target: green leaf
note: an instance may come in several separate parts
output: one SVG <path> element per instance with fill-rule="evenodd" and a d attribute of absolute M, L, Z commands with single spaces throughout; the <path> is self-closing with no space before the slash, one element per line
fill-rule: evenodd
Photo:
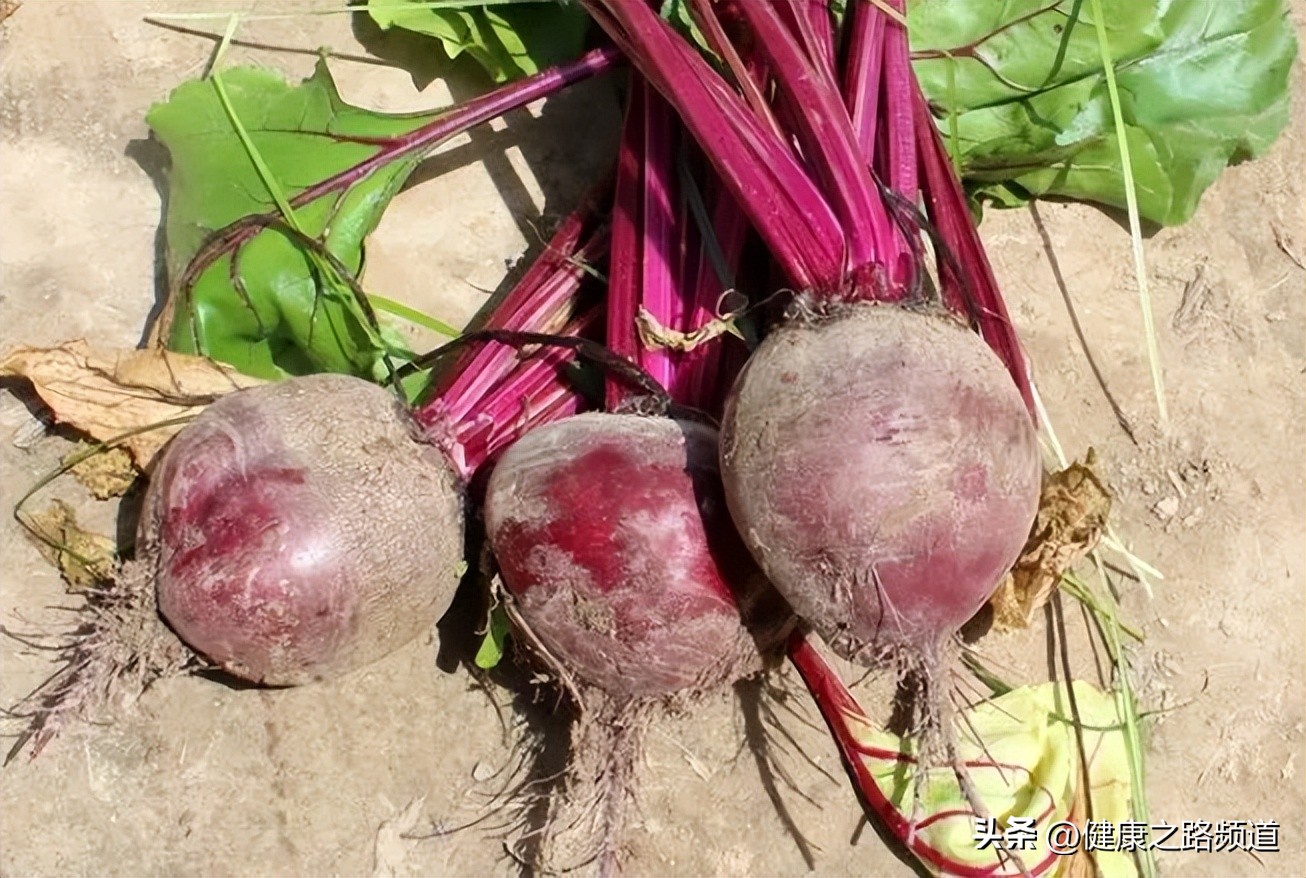
<path fill-rule="evenodd" d="M 374 378 L 389 341 L 376 332 L 351 288 L 291 234 L 276 226 L 237 224 L 249 217 L 278 216 L 272 193 L 223 107 L 212 80 L 186 82 L 148 113 L 148 123 L 171 154 L 166 228 L 171 298 L 162 336 L 169 349 L 212 357 L 253 376 L 269 378 L 329 370 Z M 354 276 L 362 268 L 363 242 L 422 154 L 416 152 L 381 164 L 305 201 L 300 197 L 312 187 L 355 168 L 403 136 L 435 119 L 435 115 L 383 115 L 344 104 L 324 63 L 310 78 L 293 87 L 270 70 L 235 68 L 221 74 L 233 111 L 248 134 L 250 145 L 285 197 L 295 202 L 294 215 L 303 232 L 323 245 Z"/>
<path fill-rule="evenodd" d="M 428 0 L 368 0 L 366 7 L 370 16 L 384 30 L 397 27 L 438 39 L 449 58 L 454 59 L 465 53 L 476 61 L 497 83 L 533 74 L 544 68 L 574 59 L 581 54 L 590 19 L 578 5 L 547 0 L 520 0 L 516 2 L 475 2 L 471 0 L 451 0 L 445 3 L 433 3 Z"/>
<path fill-rule="evenodd" d="M 714 62 L 717 60 L 715 55 L 688 8 L 686 0 L 663 0 L 658 14 L 675 28 L 694 42 L 705 57 Z"/>
<path fill-rule="evenodd" d="M 960 0 L 920 0 L 908 6 L 917 72 L 928 97 L 956 127 L 963 172 L 974 193 L 1003 206 L 1041 195 L 1054 195 L 1124 206 L 1124 183 L 1100 52 L 1088 4 L 1071 0 L 1006 0 L 994 3 L 971 3 Z M 1141 215 L 1167 226 L 1190 219 L 1200 196 L 1229 162 L 1262 154 L 1287 123 L 1287 77 L 1296 54 L 1296 42 L 1281 0 L 1102 0 L 1111 56 L 1119 86 Z"/>
<path fill-rule="evenodd" d="M 1117 825 L 1132 818 L 1127 743 L 1115 696 L 1078 679 L 1070 684 L 1048 683 L 1021 687 L 966 709 L 955 721 L 958 755 L 968 765 L 973 794 L 996 820 L 996 833 L 1022 819 L 1030 829 L 1029 843 L 1019 854 L 1027 868 L 1044 861 L 1058 864 L 1040 873 L 1051 876 L 1090 874 L 1108 878 L 1135 878 L 1138 872 L 1128 852 L 1098 849 L 1090 865 L 1069 866 L 1067 858 L 1052 856 L 1051 832 L 1068 822 L 1082 826 L 1086 812 L 1092 819 Z M 847 708 L 841 719 L 858 744 L 857 759 L 899 814 L 915 821 L 918 842 L 937 853 L 948 866 L 967 867 L 979 874 L 1015 875 L 1015 865 L 1002 862 L 1000 844 L 980 844 L 982 826 L 951 765 L 931 768 L 919 777 L 915 766 L 916 742 L 875 728 L 860 711 Z M 941 871 L 936 862 L 922 862 L 929 874 L 952 874 L 961 868 Z"/>
<path fill-rule="evenodd" d="M 476 654 L 474 661 L 477 667 L 488 670 L 497 666 L 503 658 L 506 643 L 510 628 L 510 623 L 507 615 L 501 606 L 495 606 L 490 612 L 486 633 Z"/>

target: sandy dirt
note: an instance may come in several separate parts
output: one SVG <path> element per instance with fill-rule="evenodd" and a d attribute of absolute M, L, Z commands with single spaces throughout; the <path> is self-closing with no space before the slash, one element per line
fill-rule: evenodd
<path fill-rule="evenodd" d="M 1163 854 L 1160 866 L 1171 876 L 1299 876 L 1305 873 L 1303 829 L 1303 538 L 1306 514 L 1303 156 L 1301 69 L 1297 70 L 1293 127 L 1266 158 L 1227 172 L 1186 227 L 1155 232 L 1145 244 L 1171 418 L 1161 426 L 1148 377 L 1127 233 L 1118 215 L 1066 203 L 988 215 L 982 230 L 1032 359 L 1052 424 L 1071 457 L 1093 448 L 1117 497 L 1115 526 L 1135 550 L 1165 574 L 1150 597 L 1134 583 L 1123 584 L 1125 612 L 1147 635 L 1135 651 L 1146 709 L 1150 804 L 1153 821 L 1277 820 L 1280 853 Z M 506 692 L 478 689 L 433 635 L 342 681 L 283 691 L 238 690 L 200 677 L 162 681 L 109 725 L 80 727 L 54 742 L 37 761 L 10 764 L 0 785 L 0 875 L 508 875 L 516 872 L 492 823 L 424 839 L 405 838 L 477 819 L 515 758 L 518 716 Z M 102 346 L 134 347 L 158 298 L 162 149 L 149 141 L 143 113 L 174 86 L 204 69 L 213 41 L 152 28 L 141 17 L 178 3 L 25 2 L 0 28 L 0 347 L 86 338 Z M 631 875 L 912 875 L 861 820 L 830 743 L 798 696 L 778 712 L 787 734 L 759 734 L 753 695 L 726 694 L 654 727 L 643 765 L 641 808 L 630 831 Z M 609 85 L 592 84 L 452 144 L 432 159 L 391 208 L 369 245 L 368 286 L 459 322 L 471 315 L 513 262 L 609 163 L 618 109 Z M 76 601 L 7 514 L 0 523 L 0 625 L 26 630 L 60 626 Z M 332 62 L 348 101 L 395 111 L 443 105 L 479 87 L 464 68 L 434 65 L 418 78 L 393 66 L 343 59 Z M 6 510 L 70 448 L 67 438 L 45 434 L 23 397 L 0 390 L 0 507 Z M 354 31 L 344 15 L 252 22 L 241 33 L 274 46 L 365 55 L 362 41 L 391 59 L 413 58 L 411 44 Z M 1042 618 L 1028 634 L 989 637 L 982 647 L 1022 680 L 1047 679 L 1049 647 Z M 0 702 L 10 704 L 51 673 L 47 657 L 4 638 Z M 69 498 L 88 525 L 113 534 L 116 510 L 62 481 L 48 495 Z M 234 48 L 229 58 L 307 76 L 312 53 Z M 1135 442 L 1120 427 L 1070 317 L 1070 303 L 1107 390 L 1133 427 Z M 763 768 L 762 737 L 788 780 Z M 1076 607 L 1067 603 L 1068 626 L 1082 626 Z"/>

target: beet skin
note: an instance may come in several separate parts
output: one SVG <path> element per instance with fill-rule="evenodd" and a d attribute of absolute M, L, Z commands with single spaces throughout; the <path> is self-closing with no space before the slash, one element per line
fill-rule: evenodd
<path fill-rule="evenodd" d="M 738 379 L 722 424 L 721 469 L 731 513 L 745 542 L 783 597 L 845 658 L 868 663 L 894 651 L 930 655 L 984 604 L 1023 549 L 1037 510 L 1042 469 L 1034 427 L 1013 380 L 979 336 L 951 317 L 893 306 L 860 304 L 846 307 L 825 318 L 791 321 L 766 338 Z"/>
<path fill-rule="evenodd" d="M 498 462 L 489 483 L 486 506 L 487 531 L 518 616 L 568 674 L 618 700 L 657 698 L 688 690 L 707 689 L 762 667 L 757 645 L 740 619 L 769 591 L 731 526 L 721 493 L 716 460 L 716 430 L 699 423 L 633 415 L 591 413 L 538 428 L 514 444 Z"/>
<path fill-rule="evenodd" d="M 154 559 L 159 612 L 185 644 L 230 673 L 259 684 L 290 685 L 341 674 L 382 657 L 430 628 L 452 600 L 462 556 L 462 503 L 455 476 L 440 450 L 420 442 L 409 414 L 389 392 L 356 378 L 319 374 L 237 392 L 217 400 L 169 444 L 151 480 L 137 540 L 144 558 Z"/>

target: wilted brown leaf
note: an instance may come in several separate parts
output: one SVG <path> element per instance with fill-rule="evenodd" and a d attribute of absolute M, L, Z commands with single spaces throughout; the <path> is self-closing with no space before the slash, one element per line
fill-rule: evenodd
<path fill-rule="evenodd" d="M 71 474 L 98 499 L 104 500 L 124 495 L 136 480 L 139 472 L 130 453 L 120 447 L 104 448 L 85 442 L 80 442 L 64 459 L 65 464 L 81 457 L 71 470 Z"/>
<path fill-rule="evenodd" d="M 84 590 L 112 577 L 115 565 L 116 547 L 113 540 L 103 535 L 83 530 L 78 525 L 74 510 L 64 501 L 55 499 L 42 511 L 25 517 L 27 524 L 35 531 L 32 535 L 43 556 L 59 570 L 72 589 Z"/>
<path fill-rule="evenodd" d="M 662 325 L 651 312 L 640 306 L 636 318 L 636 326 L 641 345 L 648 350 L 668 349 L 683 352 L 689 352 L 699 346 L 727 333 L 740 335 L 735 323 L 739 315 L 734 313 L 715 318 L 689 333 L 685 333 Z"/>
<path fill-rule="evenodd" d="M 1060 472 L 1045 475 L 1038 514 L 1031 535 L 1019 560 L 990 600 L 993 611 L 993 630 L 1027 629 L 1038 610 L 1044 606 L 1066 571 L 1096 547 L 1105 527 L 1112 500 L 1110 493 L 1092 470 L 1093 458 L 1091 450 L 1084 463 L 1074 463 Z"/>
<path fill-rule="evenodd" d="M 133 431 L 142 431 L 121 441 L 143 470 L 161 447 L 180 429 L 180 425 L 154 427 L 160 423 L 195 414 L 222 394 L 264 382 L 207 359 L 158 349 L 124 350 L 95 349 L 80 339 L 52 348 L 18 347 L 0 359 L 0 374 L 25 377 L 59 420 L 100 441 L 110 441 Z"/>

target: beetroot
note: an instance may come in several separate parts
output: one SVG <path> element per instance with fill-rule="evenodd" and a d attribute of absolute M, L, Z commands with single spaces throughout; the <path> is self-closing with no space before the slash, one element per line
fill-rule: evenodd
<path fill-rule="evenodd" d="M 770 336 L 749 361 L 734 390 L 723 425 L 722 470 L 731 511 L 747 544 L 776 587 L 840 655 L 864 663 L 904 649 L 929 656 L 982 606 L 1019 555 L 1036 514 L 1041 482 L 1040 455 L 1033 427 L 1018 390 L 1001 363 L 977 335 L 947 314 L 914 312 L 892 305 L 851 305 L 822 318 L 791 321 Z"/>
<path fill-rule="evenodd" d="M 282 686 L 338 676 L 380 658 L 429 629 L 450 604 L 460 576 L 464 524 L 460 481 L 447 455 L 431 444 L 403 405 L 386 390 L 358 378 L 318 374 L 237 391 L 214 401 L 167 445 L 155 465 L 138 524 L 136 559 L 124 564 L 115 579 L 89 592 L 75 629 L 48 642 L 64 664 L 12 714 L 27 721 L 6 762 L 30 742 L 33 758 L 71 717 L 93 714 L 121 696 L 133 696 L 158 679 L 194 668 L 218 669 L 255 684 Z"/>
<path fill-rule="evenodd" d="M 702 423 L 628 414 L 590 413 L 533 430 L 505 452 L 492 473 L 486 497 L 485 520 L 520 635 L 561 678 L 577 702 L 581 725 L 573 733 L 565 795 L 569 810 L 580 815 L 556 820 L 543 855 L 549 868 L 570 868 L 569 859 L 596 857 L 600 875 L 618 871 L 623 814 L 633 791 L 633 772 L 645 717 L 653 709 L 677 705 L 762 668 L 764 653 L 782 642 L 782 626 L 766 622 L 787 619 L 729 523 L 716 466 L 717 431 Z M 577 841 L 562 830 L 597 825 L 597 839 L 583 829 Z"/>
<path fill-rule="evenodd" d="M 590 413 L 536 429 L 512 446 L 496 465 L 489 484 L 485 510 L 488 535 L 517 612 L 534 635 L 581 682 L 620 700 L 656 698 L 724 683 L 760 666 L 756 645 L 742 623 L 738 601 L 751 592 L 748 577 L 756 575 L 727 520 L 716 467 L 716 431 L 705 424 L 644 416 Z"/>
<path fill-rule="evenodd" d="M 458 581 L 462 547 L 462 503 L 455 474 L 440 450 L 419 441 L 413 418 L 394 396 L 376 385 L 342 375 L 316 375 L 251 389 L 219 399 L 169 445 L 151 480 L 137 540 L 143 557 L 157 561 L 155 576 L 159 611 L 183 642 L 228 672 L 257 684 L 292 685 L 341 674 L 382 657 L 431 627 L 451 602 Z"/>

